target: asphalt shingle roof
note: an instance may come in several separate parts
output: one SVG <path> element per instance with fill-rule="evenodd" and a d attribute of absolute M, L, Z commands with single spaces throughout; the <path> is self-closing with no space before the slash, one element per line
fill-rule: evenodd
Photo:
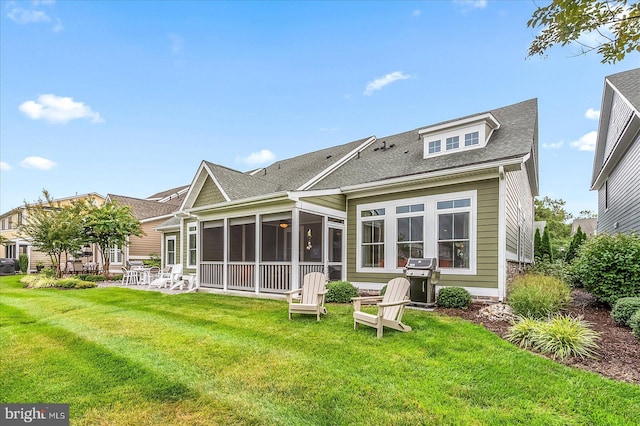
<path fill-rule="evenodd" d="M 640 111 L 640 68 L 636 68 L 631 70 L 619 73 L 606 77 L 625 97 L 633 106 L 638 111 Z"/>
<path fill-rule="evenodd" d="M 119 195 L 109 194 L 108 197 L 113 201 L 115 201 L 122 206 L 130 206 L 133 215 L 136 219 L 140 220 L 167 215 L 175 212 L 178 210 L 179 206 L 167 203 L 160 203 L 156 201 L 123 196 Z"/>

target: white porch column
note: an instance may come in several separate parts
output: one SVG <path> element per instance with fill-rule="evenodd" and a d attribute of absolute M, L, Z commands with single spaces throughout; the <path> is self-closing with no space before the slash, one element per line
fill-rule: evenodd
<path fill-rule="evenodd" d="M 299 278 L 300 274 L 299 269 L 299 249 L 300 245 L 299 240 L 300 236 L 299 223 L 299 209 L 297 206 L 292 208 L 292 226 L 291 235 L 292 239 L 291 256 L 291 290 L 297 290 L 300 286 Z"/>
<path fill-rule="evenodd" d="M 260 214 L 256 214 L 255 217 L 255 269 L 254 273 L 255 287 L 255 293 L 258 294 L 260 293 L 259 289 L 260 283 L 260 260 L 261 234 L 260 229 L 261 231 L 260 221 L 261 217 Z"/>
<path fill-rule="evenodd" d="M 223 290 L 226 291 L 228 290 L 228 273 L 229 251 L 229 221 L 226 216 L 223 220 L 223 281 Z"/>

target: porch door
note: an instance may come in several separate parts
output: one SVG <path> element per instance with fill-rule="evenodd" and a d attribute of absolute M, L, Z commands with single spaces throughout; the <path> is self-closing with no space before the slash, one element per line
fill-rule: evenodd
<path fill-rule="evenodd" d="M 328 223 L 328 254 L 327 258 L 328 260 L 328 276 L 330 281 L 335 281 L 344 280 L 344 252 L 343 248 L 344 244 L 344 226 L 330 222 Z"/>

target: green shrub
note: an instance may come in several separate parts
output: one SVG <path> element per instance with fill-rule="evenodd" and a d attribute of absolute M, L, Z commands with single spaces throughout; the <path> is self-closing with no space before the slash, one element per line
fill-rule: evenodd
<path fill-rule="evenodd" d="M 147 267 L 151 267 L 155 266 L 157 267 L 161 267 L 161 259 L 159 255 L 151 253 L 153 254 L 150 254 L 149 259 L 147 259 L 143 260 L 143 264 Z"/>
<path fill-rule="evenodd" d="M 542 275 L 554 277 L 567 284 L 572 284 L 572 277 L 570 273 L 570 269 L 568 264 L 560 261 L 550 262 L 547 260 L 539 260 L 529 268 L 528 272 L 538 275 Z"/>
<path fill-rule="evenodd" d="M 103 275 L 87 275 L 81 279 L 84 281 L 95 282 L 103 281 L 106 281 L 106 277 Z M 118 275 L 118 276 L 115 275 L 111 277 L 112 280 L 117 281 L 122 279 L 122 275 Z"/>
<path fill-rule="evenodd" d="M 327 293 L 325 297 L 325 301 L 335 303 L 349 303 L 353 297 L 358 297 L 359 295 L 357 288 L 350 283 L 345 281 L 335 281 L 327 284 Z"/>
<path fill-rule="evenodd" d="M 385 284 L 380 291 L 380 295 L 383 296 L 385 295 L 387 289 L 387 285 Z"/>
<path fill-rule="evenodd" d="M 631 328 L 635 336 L 640 340 L 640 309 L 634 313 L 629 320 L 629 325 Z"/>
<path fill-rule="evenodd" d="M 27 254 L 23 253 L 19 255 L 18 262 L 19 267 L 21 272 L 26 274 L 28 272 L 29 264 L 29 258 Z"/>
<path fill-rule="evenodd" d="M 589 328 L 589 324 L 579 317 L 564 316 L 560 315 L 554 317 L 540 325 L 536 330 L 533 337 L 534 343 L 534 348 L 545 354 L 550 354 L 554 358 L 564 359 L 575 356 L 586 357 L 593 357 L 598 347 L 597 340 L 599 337 L 599 333 Z"/>
<path fill-rule="evenodd" d="M 81 281 L 76 284 L 75 288 L 78 289 L 94 288 L 97 287 L 97 284 L 93 282 L 85 281 Z"/>
<path fill-rule="evenodd" d="M 640 297 L 624 297 L 626 298 L 621 298 L 616 301 L 611 312 L 612 318 L 618 323 L 622 325 L 629 326 L 629 321 L 631 317 L 636 311 L 640 310 Z"/>
<path fill-rule="evenodd" d="M 565 359 L 569 357 L 593 357 L 598 347 L 597 340 L 600 334 L 592 330 L 587 322 L 583 321 L 581 317 L 575 317 L 558 315 L 545 321 L 528 318 L 522 318 L 510 327 L 506 337 L 508 341 L 517 344 L 521 347 L 533 349 L 545 354 L 549 354 L 554 358 Z"/>
<path fill-rule="evenodd" d="M 81 281 L 76 278 L 67 278 L 63 279 L 60 279 L 56 281 L 55 287 L 64 288 L 73 288 L 77 287 L 75 286 Z"/>
<path fill-rule="evenodd" d="M 470 293 L 465 289 L 461 287 L 444 287 L 439 290 L 437 297 L 437 306 L 445 308 L 459 308 L 466 309 L 470 304 L 472 299 Z"/>
<path fill-rule="evenodd" d="M 73 288 L 80 289 L 97 287 L 95 283 L 81 280 L 77 278 L 71 278 L 57 279 L 50 277 L 44 276 L 41 274 L 36 275 L 28 275 L 19 280 L 28 288 Z"/>
<path fill-rule="evenodd" d="M 557 278 L 547 276 L 532 274 L 527 275 L 516 278 L 510 286 L 508 297 L 508 302 L 515 314 L 524 317 L 539 319 L 557 313 L 560 309 L 564 308 L 570 299 L 570 291 L 568 286 Z"/>
<path fill-rule="evenodd" d="M 573 273 L 582 283 L 585 289 L 591 293 L 597 300 L 613 305 L 618 298 L 640 296 L 640 237 L 635 234 L 619 234 L 614 235 L 602 234 L 586 241 L 579 250 L 578 256 L 573 263 Z"/>
<path fill-rule="evenodd" d="M 41 270 L 40 274 L 46 277 L 51 278 L 55 278 L 57 273 L 56 269 L 52 268 L 45 268 Z"/>

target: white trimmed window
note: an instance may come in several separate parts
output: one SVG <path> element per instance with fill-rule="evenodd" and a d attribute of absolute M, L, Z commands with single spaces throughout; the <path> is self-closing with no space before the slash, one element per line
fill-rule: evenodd
<path fill-rule="evenodd" d="M 435 140 L 437 141 L 430 141 L 428 144 L 428 150 L 429 154 L 437 153 L 441 151 L 441 141 L 439 140 Z"/>
<path fill-rule="evenodd" d="M 364 268 L 384 268 L 385 252 L 384 254 L 385 242 L 385 208 L 377 209 L 364 210 L 360 212 L 361 224 L 361 260 L 360 265 Z"/>
<path fill-rule="evenodd" d="M 165 258 L 166 260 L 165 265 L 172 265 L 176 264 L 176 236 L 167 236 L 165 242 Z"/>
<path fill-rule="evenodd" d="M 458 149 L 459 147 L 459 136 L 455 136 L 447 138 L 446 139 L 446 150 Z"/>
<path fill-rule="evenodd" d="M 114 246 L 109 249 L 109 254 L 110 264 L 122 264 L 123 260 L 123 256 L 121 248 L 116 246 Z"/>
<path fill-rule="evenodd" d="M 465 146 L 479 145 L 479 132 L 474 132 L 465 134 Z"/>
<path fill-rule="evenodd" d="M 356 272 L 402 273 L 407 261 L 411 257 L 438 258 L 439 267 L 443 274 L 460 274 L 474 275 L 476 271 L 476 227 L 477 215 L 476 210 L 477 190 L 454 193 L 357 205 L 358 233 L 357 237 Z"/>
<path fill-rule="evenodd" d="M 187 258 L 187 267 L 197 267 L 197 223 L 188 223 L 187 226 L 187 251 L 188 249 Z"/>

